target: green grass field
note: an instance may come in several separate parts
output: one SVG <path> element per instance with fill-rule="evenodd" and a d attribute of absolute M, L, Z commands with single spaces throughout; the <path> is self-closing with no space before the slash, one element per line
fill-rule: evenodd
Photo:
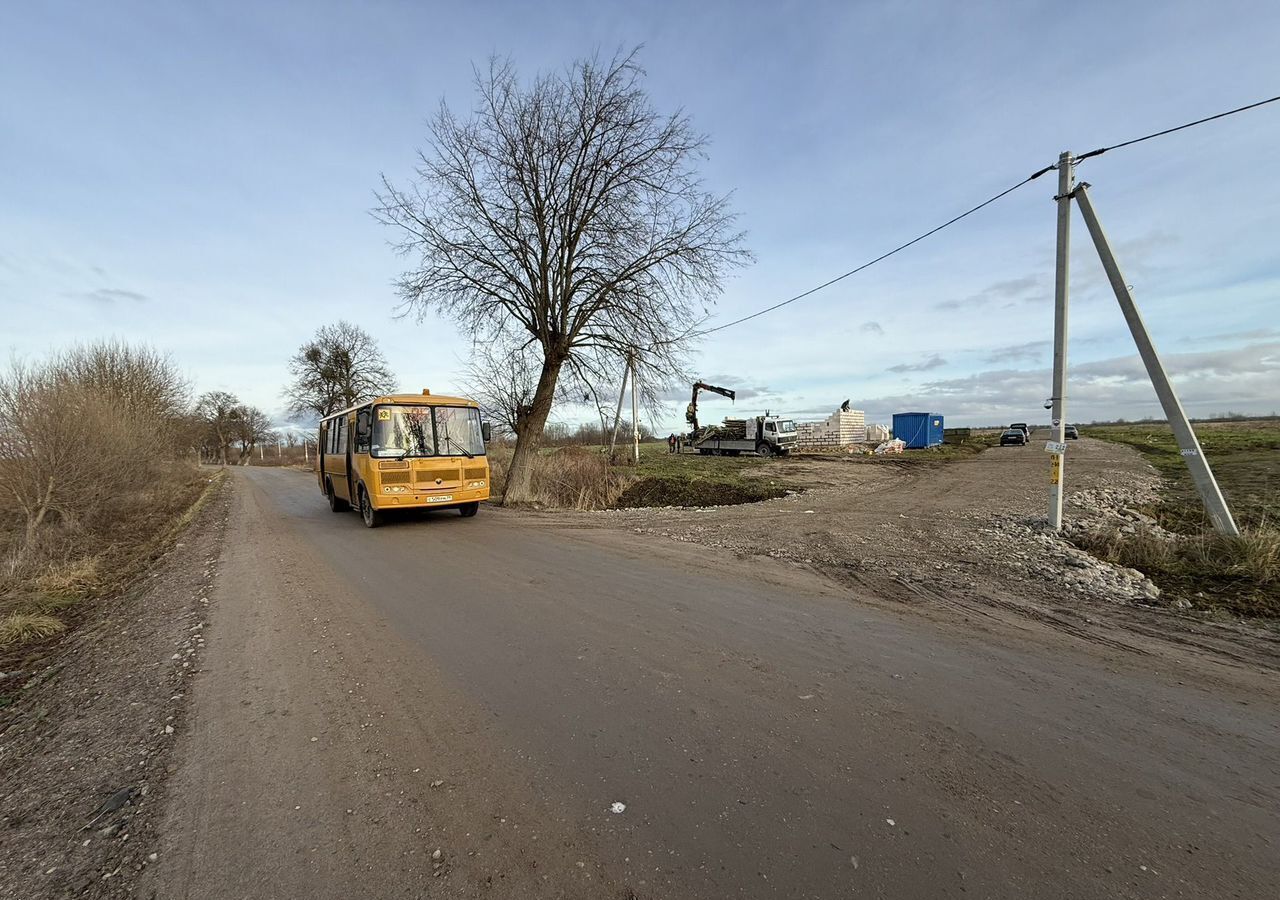
<path fill-rule="evenodd" d="M 1280 419 L 1196 424 L 1195 428 L 1205 456 L 1240 527 L 1248 528 L 1280 525 Z M 1174 530 L 1190 532 L 1209 527 L 1200 500 L 1169 426 L 1165 424 L 1124 424 L 1081 427 L 1082 435 L 1123 443 L 1138 449 L 1164 478 L 1168 486 L 1160 517 L 1164 525 Z"/>
<path fill-rule="evenodd" d="M 787 490 L 799 490 L 798 486 L 786 482 L 781 475 L 773 477 L 770 470 L 778 468 L 779 461 L 750 456 L 722 457 L 668 453 L 666 443 L 641 444 L 639 466 L 624 466 L 636 476 L 617 503 L 621 507 L 726 505 L 758 501 L 783 496 Z"/>

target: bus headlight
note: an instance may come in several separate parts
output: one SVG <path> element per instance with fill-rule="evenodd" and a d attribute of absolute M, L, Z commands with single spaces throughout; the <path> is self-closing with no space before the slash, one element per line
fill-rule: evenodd
<path fill-rule="evenodd" d="M 471 481 L 468 486 L 470 488 L 477 488 L 484 487 L 486 483 L 485 481 Z"/>

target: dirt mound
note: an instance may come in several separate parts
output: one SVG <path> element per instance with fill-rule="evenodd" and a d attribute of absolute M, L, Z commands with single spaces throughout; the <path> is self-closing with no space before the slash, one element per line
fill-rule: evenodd
<path fill-rule="evenodd" d="M 736 484 L 705 480 L 674 479 L 655 477 L 646 477 L 633 482 L 621 495 L 615 505 L 616 508 L 728 506 L 750 503 L 782 497 L 788 492 L 785 488 L 761 484 Z"/>

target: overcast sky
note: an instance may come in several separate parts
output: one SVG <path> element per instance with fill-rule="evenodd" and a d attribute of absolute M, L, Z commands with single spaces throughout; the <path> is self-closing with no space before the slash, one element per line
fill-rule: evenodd
<path fill-rule="evenodd" d="M 0 347 L 30 358 L 72 342 L 115 335 L 169 350 L 198 390 L 225 389 L 279 416 L 288 357 L 318 326 L 346 317 L 377 335 L 405 390 L 451 388 L 469 343 L 451 322 L 394 320 L 397 260 L 369 211 L 380 172 L 403 183 L 438 102 L 470 106 L 472 64 L 503 53 L 529 75 L 595 51 L 642 44 L 649 89 L 660 110 L 683 107 L 712 142 L 703 171 L 712 190 L 731 191 L 757 262 L 730 281 L 714 312 L 724 322 L 820 283 L 935 225 L 1073 150 L 1082 152 L 1280 93 L 1280 3 L 1267 2 L 813 2 L 591 3 L 9 3 L 0 20 Z M 1041 419 L 1049 385 L 1055 190 L 1052 173 L 924 243 L 786 309 L 714 335 L 699 349 L 697 375 L 743 392 L 735 409 L 821 418 L 848 397 L 875 422 L 907 408 L 944 413 L 952 425 Z M 1280 409 L 1280 103 L 1091 160 L 1079 168 L 1185 405 L 1192 414 Z M 1160 414 L 1081 221 L 1075 218 L 1069 411 L 1072 421 Z M 687 389 L 678 388 L 659 431 L 679 427 Z M 732 409 L 718 398 L 706 402 L 706 420 Z"/>

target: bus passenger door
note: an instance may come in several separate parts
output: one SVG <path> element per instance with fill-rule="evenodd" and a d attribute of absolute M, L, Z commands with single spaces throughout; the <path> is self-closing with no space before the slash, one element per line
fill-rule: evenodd
<path fill-rule="evenodd" d="M 350 467 L 349 436 L 348 417 L 343 416 L 330 423 L 330 430 L 335 432 L 332 448 L 334 452 L 326 461 L 325 467 L 333 486 L 335 496 L 348 502 L 352 500 L 349 475 Z"/>

